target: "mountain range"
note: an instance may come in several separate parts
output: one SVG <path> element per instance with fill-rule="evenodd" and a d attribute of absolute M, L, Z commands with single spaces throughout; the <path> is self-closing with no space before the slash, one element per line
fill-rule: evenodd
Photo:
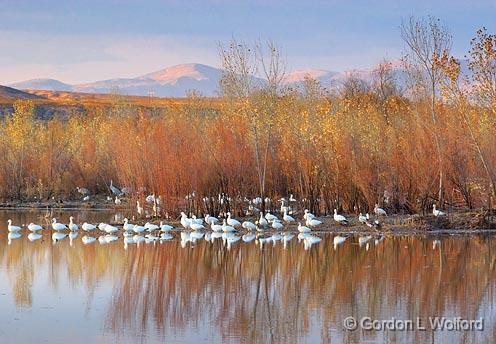
<path fill-rule="evenodd" d="M 29 90 L 42 90 L 93 93 L 110 93 L 117 92 L 122 94 L 142 96 L 152 95 L 162 97 L 183 97 L 191 90 L 195 90 L 206 96 L 217 96 L 219 81 L 222 75 L 222 70 L 211 66 L 195 63 L 172 66 L 161 70 L 133 78 L 121 78 L 98 81 L 90 83 L 72 85 L 53 79 L 34 79 L 7 85 L 16 89 Z M 317 79 L 324 87 L 329 88 L 340 84 L 349 75 L 351 71 L 340 72 L 317 69 L 305 69 L 291 72 L 286 75 L 286 82 L 290 85 L 297 85 L 302 83 L 306 76 Z M 392 69 L 401 85 L 405 79 L 405 72 L 400 63 L 393 63 Z M 354 71 L 355 74 L 366 81 L 370 81 L 373 76 L 373 68 Z M 461 70 L 466 69 L 464 62 Z M 262 79 L 254 78 L 262 83 Z"/>

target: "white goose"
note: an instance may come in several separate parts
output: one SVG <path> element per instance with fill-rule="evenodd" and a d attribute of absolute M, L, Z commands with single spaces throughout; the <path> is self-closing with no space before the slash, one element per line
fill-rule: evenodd
<path fill-rule="evenodd" d="M 294 218 L 287 214 L 287 209 L 285 209 L 284 212 L 283 216 L 283 220 L 288 223 L 295 222 L 295 219 Z"/>
<path fill-rule="evenodd" d="M 56 218 L 53 218 L 52 221 L 52 226 L 53 230 L 59 231 L 62 230 L 66 230 L 68 229 L 66 225 L 61 223 L 56 222 Z"/>
<path fill-rule="evenodd" d="M 315 214 L 314 216 L 312 213 L 311 214 L 307 208 L 306 210 L 305 208 L 304 213 L 303 219 L 306 220 L 315 218 Z"/>
<path fill-rule="evenodd" d="M 301 233 L 307 233 L 311 231 L 312 230 L 308 227 L 301 225 L 300 221 L 298 224 L 298 231 Z"/>
<path fill-rule="evenodd" d="M 9 231 L 10 232 L 19 232 L 21 229 L 21 227 L 12 225 L 12 220 L 10 219 L 6 222 L 8 223 L 7 228 Z"/>
<path fill-rule="evenodd" d="M 306 225 L 309 227 L 316 227 L 322 224 L 322 221 L 315 219 L 317 218 L 313 218 L 311 219 L 307 219 L 306 221 Z"/>
<path fill-rule="evenodd" d="M 10 219 L 6 222 L 8 222 L 8 231 L 11 232 L 17 232 L 21 230 L 21 227 L 20 226 L 16 226 L 12 225 L 12 220 Z"/>
<path fill-rule="evenodd" d="M 211 216 L 208 214 L 206 214 L 205 217 L 205 222 L 210 225 L 215 224 L 219 221 L 218 218 Z"/>
<path fill-rule="evenodd" d="M 268 221 L 264 218 L 263 213 L 262 211 L 260 214 L 260 218 L 258 222 L 258 225 L 262 227 L 264 227 L 268 226 Z"/>
<path fill-rule="evenodd" d="M 158 230 L 159 228 L 159 226 L 151 223 L 149 222 L 148 222 L 143 226 L 145 227 L 147 231 L 151 232 L 152 231 Z"/>
<path fill-rule="evenodd" d="M 39 231 L 43 229 L 42 226 L 32 223 L 31 222 L 28 226 L 28 228 L 31 232 L 35 232 Z"/>
<path fill-rule="evenodd" d="M 137 225 L 134 225 L 133 230 L 135 233 L 142 233 L 147 229 L 143 226 L 139 225 L 135 224 Z"/>
<path fill-rule="evenodd" d="M 211 224 L 211 227 L 212 231 L 216 232 L 220 232 L 223 231 L 223 225 L 215 224 Z"/>
<path fill-rule="evenodd" d="M 271 222 L 275 220 L 278 220 L 278 218 L 274 215 L 269 212 L 271 211 L 268 211 L 265 216 L 265 219 L 269 222 Z"/>
<path fill-rule="evenodd" d="M 126 231 L 133 231 L 134 227 L 134 224 L 130 224 L 128 219 L 126 218 L 124 219 L 123 230 Z"/>
<path fill-rule="evenodd" d="M 69 219 L 70 219 L 69 228 L 72 231 L 77 231 L 79 229 L 78 225 L 73 222 L 74 219 L 72 215 Z"/>
<path fill-rule="evenodd" d="M 191 218 L 190 220 L 184 212 L 181 212 L 181 218 L 180 222 L 182 226 L 186 229 L 190 228 L 191 222 Z"/>
<path fill-rule="evenodd" d="M 368 219 L 366 215 L 364 215 L 361 213 L 360 213 L 358 218 L 359 222 L 364 224 L 366 223 Z"/>
<path fill-rule="evenodd" d="M 235 227 L 228 225 L 226 219 L 224 219 L 223 222 L 222 228 L 223 232 L 232 232 L 236 231 Z"/>
<path fill-rule="evenodd" d="M 433 204 L 433 215 L 437 217 L 444 216 L 447 214 L 443 211 L 436 208 L 436 204 Z"/>
<path fill-rule="evenodd" d="M 84 222 L 82 226 L 82 229 L 85 231 L 91 231 L 96 229 L 96 226 L 92 224 L 85 222 Z"/>
<path fill-rule="evenodd" d="M 227 219 L 227 223 L 228 225 L 233 227 L 237 227 L 241 226 L 241 224 L 238 220 L 231 218 L 231 213 L 229 212 L 226 214 L 228 215 Z"/>
<path fill-rule="evenodd" d="M 173 228 L 174 227 L 163 223 L 163 221 L 161 221 L 160 224 L 160 229 L 162 232 L 166 232 L 172 230 Z"/>
<path fill-rule="evenodd" d="M 347 224 L 348 221 L 347 220 L 344 216 L 337 213 L 337 209 L 334 209 L 334 217 L 333 215 L 334 221 L 335 221 L 341 224 Z"/>
<path fill-rule="evenodd" d="M 116 227 L 109 224 L 107 224 L 105 228 L 105 232 L 109 234 L 112 234 L 118 232 L 119 229 Z"/>
<path fill-rule="evenodd" d="M 255 224 L 249 221 L 244 221 L 242 224 L 242 228 L 247 229 L 245 230 L 253 231 L 257 229 L 255 228 L 257 228 Z"/>
<path fill-rule="evenodd" d="M 206 228 L 203 226 L 205 225 L 201 224 L 194 222 L 195 223 L 191 223 L 190 228 L 194 231 L 198 231 Z"/>
<path fill-rule="evenodd" d="M 281 222 L 274 220 L 271 225 L 273 229 L 279 230 L 283 228 L 284 226 Z"/>

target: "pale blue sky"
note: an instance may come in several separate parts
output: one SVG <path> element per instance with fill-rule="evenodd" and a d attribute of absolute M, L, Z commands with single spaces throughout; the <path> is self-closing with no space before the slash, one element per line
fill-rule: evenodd
<path fill-rule="evenodd" d="M 314 68 L 334 70 L 358 69 L 369 67 L 384 57 L 395 59 L 400 57 L 403 46 L 399 33 L 400 20 L 411 15 L 421 16 L 432 15 L 441 18 L 454 34 L 454 53 L 459 56 L 464 55 L 477 28 L 485 25 L 491 33 L 496 31 L 496 0 L 382 1 L 288 1 L 268 0 L 264 1 L 216 0 L 193 1 L 167 0 L 84 1 L 60 0 L 50 1 L 0 0 L 0 83 L 4 84 L 32 78 L 53 78 L 70 83 L 86 82 L 117 77 L 133 77 L 175 64 L 197 62 L 218 66 L 217 43 L 228 41 L 232 35 L 250 42 L 259 38 L 275 40 L 283 49 L 287 57 L 289 69 Z"/>

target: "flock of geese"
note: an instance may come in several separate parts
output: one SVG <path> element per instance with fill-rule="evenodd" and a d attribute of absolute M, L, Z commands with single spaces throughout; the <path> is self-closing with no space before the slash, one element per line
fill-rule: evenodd
<path fill-rule="evenodd" d="M 76 224 L 71 216 L 68 224 L 57 222 L 57 218 L 53 218 L 51 223 L 52 239 L 54 243 L 68 237 L 72 247 L 73 242 L 78 236 L 79 228 L 87 233 L 81 239 L 82 243 L 87 245 L 97 241 L 101 244 L 107 244 L 120 239 L 118 233 L 122 234 L 125 249 L 131 244 L 150 243 L 169 241 L 174 239 L 173 230 L 180 230 L 180 240 L 183 247 L 202 239 L 213 243 L 217 239 L 222 239 L 223 243 L 229 248 L 238 241 L 249 242 L 254 241 L 262 248 L 264 244 L 281 242 L 285 246 L 296 236 L 289 230 L 288 225 L 297 224 L 297 239 L 303 242 L 305 250 L 320 242 L 321 238 L 312 234 L 312 230 L 322 225 L 322 221 L 305 208 L 302 220 L 297 222 L 284 208 L 281 220 L 274 214 L 261 212 L 259 218 L 254 222 L 246 220 L 242 222 L 232 217 L 230 212 L 221 220 L 206 213 L 205 218 L 189 217 L 185 213 L 181 212 L 180 222 L 182 230 L 162 221 L 158 224 L 148 222 L 143 225 L 130 223 L 128 219 L 124 219 L 122 225 L 114 225 L 106 223 L 93 224 L 85 222 L 80 225 Z M 381 228 L 381 222 L 377 219 L 388 214 L 376 204 L 374 210 L 376 218 L 372 220 L 369 214 L 358 214 L 358 222 L 374 228 Z M 385 238 L 382 234 L 360 236 L 358 240 L 360 247 L 365 246 L 369 249 L 369 242 L 375 242 L 375 246 Z M 27 239 L 34 241 L 41 239 L 43 226 L 31 222 L 26 226 L 30 233 Z M 14 225 L 9 218 L 7 227 L 9 244 L 15 239 L 20 238 L 23 227 Z M 334 209 L 333 221 L 344 226 L 350 221 Z M 347 240 L 348 236 L 336 235 L 333 239 L 333 244 L 335 249 Z M 442 216 L 446 214 L 433 206 L 433 216 Z M 89 234 L 98 230 L 102 235 L 97 237 Z"/>

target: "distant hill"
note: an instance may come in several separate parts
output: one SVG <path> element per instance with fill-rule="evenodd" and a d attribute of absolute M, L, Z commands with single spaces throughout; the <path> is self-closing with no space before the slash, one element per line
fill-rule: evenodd
<path fill-rule="evenodd" d="M 32 79 L 8 85 L 18 89 L 28 90 L 26 89 L 37 90 L 61 91 L 72 91 L 74 86 L 52 79 Z"/>
<path fill-rule="evenodd" d="M 0 86 L 0 98 L 3 99 L 11 100 L 20 99 L 43 99 L 43 97 L 25 92 L 17 89 L 5 86 Z"/>
<path fill-rule="evenodd" d="M 201 64 L 192 63 L 172 66 L 161 70 L 133 78 L 118 78 L 77 85 L 71 85 L 52 79 L 34 79 L 16 83 L 9 86 L 25 90 L 43 90 L 67 92 L 90 93 L 104 94 L 115 93 L 138 96 L 183 97 L 191 90 L 197 90 L 205 96 L 216 96 L 220 79 L 222 75 L 221 69 Z M 299 87 L 307 76 L 317 79 L 323 87 L 328 89 L 340 86 L 352 72 L 356 75 L 366 81 L 371 81 L 374 76 L 374 67 L 367 69 L 340 72 L 318 69 L 304 69 L 291 72 L 286 75 L 286 82 L 291 86 Z M 394 61 L 392 65 L 393 73 L 400 87 L 405 89 L 406 83 L 406 72 L 399 61 Z M 467 60 L 460 60 L 463 74 L 467 74 Z M 253 77 L 255 81 L 264 82 L 260 78 Z"/>

